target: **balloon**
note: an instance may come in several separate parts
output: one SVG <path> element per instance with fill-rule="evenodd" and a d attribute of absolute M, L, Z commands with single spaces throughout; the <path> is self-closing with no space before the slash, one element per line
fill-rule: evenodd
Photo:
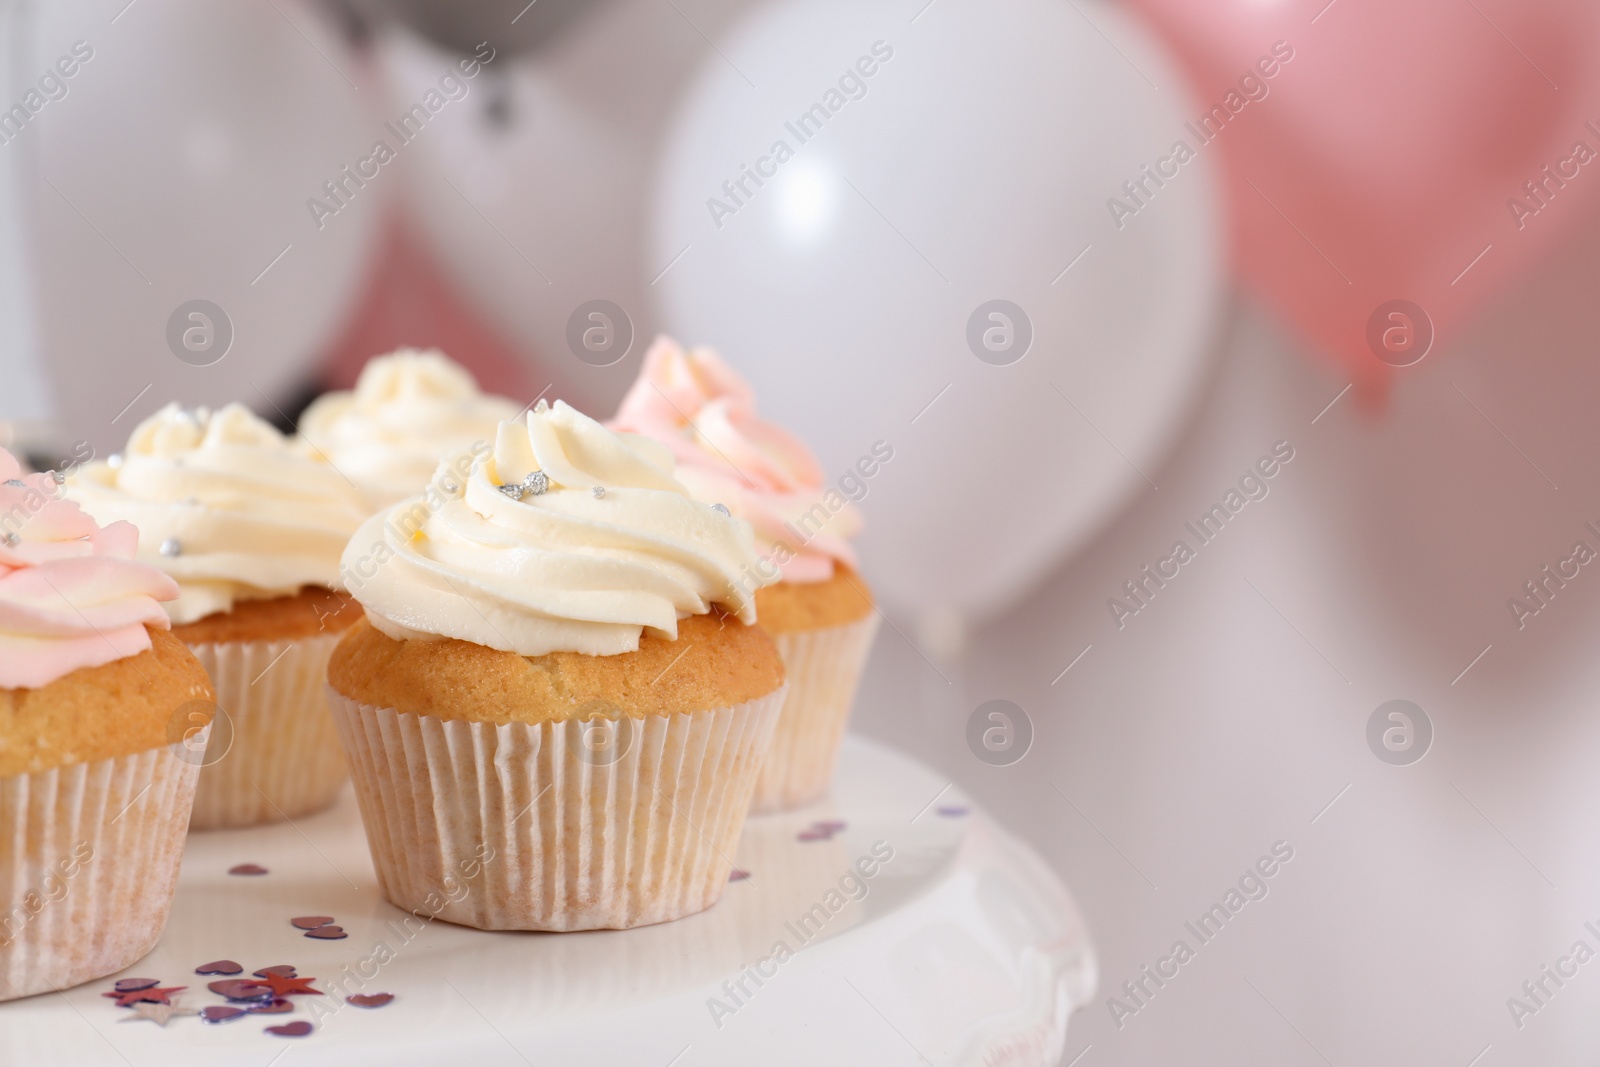
<path fill-rule="evenodd" d="M 32 189 L 31 242 L 40 294 L 40 326 L 60 422 L 104 453 L 121 445 L 134 425 L 169 401 L 216 406 L 237 399 L 274 418 L 339 323 L 360 281 L 378 216 L 382 189 L 364 189 L 319 230 L 306 203 L 371 141 L 372 127 L 352 82 L 361 76 L 334 36 L 300 2 L 171 0 L 110 10 L 78 4 L 38 4 L 30 80 L 69 67 L 65 94 L 45 105 L 6 152 L 31 139 L 39 164 Z"/>
<path fill-rule="evenodd" d="M 655 285 L 667 329 L 683 343 L 712 345 L 754 381 L 765 415 L 796 430 L 819 451 L 829 481 L 863 502 L 862 570 L 886 601 L 930 618 L 977 618 L 1004 608 L 1134 496 L 1152 490 L 1150 478 L 1203 378 L 1218 306 L 1220 239 L 1209 160 L 1188 162 L 1132 224 L 1117 229 L 1104 201 L 1167 151 L 1186 109 L 1157 86 L 1177 84 L 1164 57 L 1117 10 L 1043 0 L 940 0 L 924 9 L 855 0 L 781 0 L 763 5 L 720 42 L 682 106 L 660 165 L 652 225 L 655 262 L 682 257 Z"/>
<path fill-rule="evenodd" d="M 613 0 L 577 17 L 529 54 L 500 53 L 471 84 L 469 95 L 445 108 L 405 153 L 407 209 L 427 245 L 491 325 L 540 359 L 538 387 L 554 381 L 552 394 L 600 416 L 608 415 L 625 391 L 655 330 L 647 297 L 650 281 L 668 262 L 651 262 L 645 246 L 643 218 L 656 144 L 675 98 L 708 46 L 681 13 L 657 0 Z M 375 43 L 386 80 L 384 110 L 395 115 L 412 105 L 457 58 L 404 29 L 380 33 Z M 581 305 L 607 300 L 628 317 L 614 324 L 622 341 L 601 359 L 578 358 L 569 345 L 568 326 Z M 696 6 L 695 24 L 712 33 L 743 0 Z"/>
<path fill-rule="evenodd" d="M 1187 135 L 1200 153 L 1215 151 L 1225 160 L 1242 272 L 1310 339 L 1345 364 L 1365 394 L 1378 395 L 1395 371 L 1426 356 L 1432 338 L 1452 334 L 1471 310 L 1567 233 L 1600 195 L 1600 168 L 1585 165 L 1600 151 L 1600 126 L 1587 125 L 1600 84 L 1600 9 L 1585 3 L 1508 3 L 1408 0 L 1402 3 L 1130 0 L 1181 57 L 1200 100 Z"/>

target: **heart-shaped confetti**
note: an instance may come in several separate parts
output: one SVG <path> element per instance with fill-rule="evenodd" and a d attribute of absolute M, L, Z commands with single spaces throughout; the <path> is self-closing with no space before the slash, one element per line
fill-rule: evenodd
<path fill-rule="evenodd" d="M 330 940 L 345 939 L 348 935 L 341 927 L 334 925 L 329 925 L 306 931 L 304 936 L 310 938 Z"/>
<path fill-rule="evenodd" d="M 360 994 L 350 995 L 346 999 L 349 1004 L 364 1008 L 377 1008 L 387 1005 L 395 999 L 393 994 L 387 993 L 377 993 L 375 994 Z"/>
<path fill-rule="evenodd" d="M 271 987 L 249 979 L 229 979 L 209 983 L 207 989 L 232 1001 L 249 1001 L 269 999 L 273 996 Z"/>
<path fill-rule="evenodd" d="M 290 921 L 296 928 L 307 931 L 326 926 L 334 922 L 334 918 L 330 916 L 303 916 L 292 918 Z"/>
<path fill-rule="evenodd" d="M 253 972 L 256 977 L 265 979 L 268 975 L 278 975 L 282 977 L 294 977 L 298 973 L 293 965 L 275 965 L 262 968 Z"/>
<path fill-rule="evenodd" d="M 232 960 L 217 960 L 200 966 L 195 969 L 196 975 L 209 976 L 232 976 L 242 973 L 242 965 Z"/>
<path fill-rule="evenodd" d="M 276 998 L 271 1000 L 252 1005 L 245 1009 L 249 1014 L 275 1014 L 293 1012 L 293 1003 L 286 998 Z"/>
<path fill-rule="evenodd" d="M 304 1037 L 313 1031 L 312 1023 L 305 1021 L 297 1021 L 289 1023 L 267 1027 L 264 1032 L 285 1037 Z"/>
<path fill-rule="evenodd" d="M 204 1022 L 214 1024 L 226 1022 L 242 1017 L 246 1014 L 245 1010 L 235 1007 L 223 1005 L 212 1005 L 201 1009 L 200 1016 Z"/>
<path fill-rule="evenodd" d="M 128 993 L 140 991 L 151 988 L 159 984 L 159 979 L 133 978 L 126 978 L 116 981 L 114 988 L 117 993 Z"/>
<path fill-rule="evenodd" d="M 258 876 L 265 875 L 269 873 L 267 869 L 256 864 L 251 863 L 237 865 L 229 869 L 228 874 L 236 876 Z"/>

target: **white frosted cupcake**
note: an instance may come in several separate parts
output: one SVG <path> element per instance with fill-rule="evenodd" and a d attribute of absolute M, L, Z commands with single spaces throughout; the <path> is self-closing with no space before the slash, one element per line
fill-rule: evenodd
<path fill-rule="evenodd" d="M 851 541 L 862 521 L 850 501 L 893 450 L 880 441 L 860 471 L 850 470 L 834 484 L 827 483 L 811 450 L 787 431 L 759 417 L 752 387 L 710 348 L 685 349 L 663 336 L 646 353 L 639 376 L 610 425 L 660 441 L 671 449 L 678 463 L 678 477 L 697 500 L 720 503 L 753 525 L 761 558 L 754 574 L 771 583 L 756 595 L 763 627 L 774 637 L 787 667 L 790 691 L 753 801 L 756 812 L 795 809 L 820 799 L 829 788 L 854 698 L 879 622 L 870 592 L 858 573 Z"/>
<path fill-rule="evenodd" d="M 339 592 L 339 554 L 368 511 L 363 495 L 334 468 L 298 453 L 283 435 L 240 405 L 232 404 L 214 413 L 170 405 L 138 425 L 117 461 L 88 464 L 67 481 L 68 495 L 99 521 L 128 520 L 142 531 L 138 557 L 175 578 L 181 595 L 166 607 L 175 632 L 209 670 L 223 714 L 213 731 L 195 803 L 193 829 L 253 825 L 322 810 L 332 802 L 347 775 L 326 704 L 324 683 L 327 658 L 340 633 L 357 619 L 360 610 Z"/>
<path fill-rule="evenodd" d="M 737 581 L 757 560 L 749 524 L 690 498 L 674 477 L 671 454 L 653 442 L 611 432 L 561 402 L 499 426 L 495 448 L 461 481 L 435 482 L 443 496 L 416 497 L 370 519 L 352 540 L 344 558 L 346 581 L 368 617 L 343 638 L 328 667 L 334 711 L 350 761 L 376 869 L 386 896 L 400 908 L 486 929 L 571 930 L 651 924 L 703 910 L 719 898 L 784 692 L 782 660 L 755 620 L 754 594 Z"/>
<path fill-rule="evenodd" d="M 160 603 L 179 593 L 171 579 L 134 559 L 138 531 L 123 522 L 100 527 L 76 506 L 59 498 L 60 488 L 51 475 L 22 475 L 12 455 L 0 449 L 0 823 L 0 1001 L 46 992 L 116 972 L 150 952 L 164 927 L 173 895 L 200 761 L 184 742 L 202 746 L 213 693 L 201 664 L 170 632 Z"/>
<path fill-rule="evenodd" d="M 326 393 L 309 406 L 299 421 L 300 438 L 310 449 L 345 474 L 366 493 L 374 510 L 414 495 L 432 477 L 441 460 L 448 460 L 458 479 L 465 477 L 471 462 L 492 448 L 498 422 L 517 416 L 524 406 L 506 398 L 482 393 L 471 373 L 436 350 L 401 349 L 366 363 L 353 390 Z"/>

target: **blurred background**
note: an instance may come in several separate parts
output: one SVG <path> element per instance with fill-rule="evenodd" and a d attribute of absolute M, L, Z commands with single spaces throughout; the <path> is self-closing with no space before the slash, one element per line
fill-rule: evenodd
<path fill-rule="evenodd" d="M 1592 1064 L 1600 1042 L 1600 855 L 1600 655 L 1600 418 L 1600 301 L 1600 7 L 1561 0 L 240 0 L 0 0 L 0 438 L 50 466 L 86 442 L 103 456 L 162 404 L 244 402 L 285 427 L 323 389 L 349 386 L 365 359 L 402 344 L 443 347 L 491 389 L 526 402 L 543 393 L 608 417 L 657 331 L 716 348 L 755 382 L 766 415 L 799 431 L 838 475 L 884 441 L 894 456 L 869 483 L 862 563 L 887 612 L 854 725 L 929 762 L 1037 848 L 1081 901 L 1100 950 L 1101 994 L 1072 1021 L 1064 1064 Z M 1273 847 L 1293 852 L 1246 907 L 1160 987 L 1142 976 Z M 1022 739 L 1004 761 L 968 749 L 968 719 L 994 698 L 1017 705 Z M 615 329 L 601 351 L 578 340 L 597 308 Z M 180 341 L 196 307 L 214 332 L 198 349 Z"/>

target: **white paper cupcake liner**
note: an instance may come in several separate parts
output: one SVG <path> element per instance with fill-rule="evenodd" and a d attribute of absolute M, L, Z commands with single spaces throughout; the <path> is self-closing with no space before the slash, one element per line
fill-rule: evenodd
<path fill-rule="evenodd" d="M 196 795 L 191 828 L 197 830 L 244 827 L 295 818 L 330 807 L 347 777 L 346 762 L 326 702 L 326 664 L 341 634 L 324 633 L 294 640 L 196 644 L 189 647 L 208 671 L 227 721 L 214 727 Z"/>
<path fill-rule="evenodd" d="M 140 753 L 0 779 L 0 909 L 0 954 L 0 1001 L 61 989 L 117 972 L 151 952 L 164 928 L 173 899 L 199 768 L 196 754 L 178 743 Z"/>
<path fill-rule="evenodd" d="M 755 781 L 786 691 L 781 687 L 770 695 L 732 707 L 670 716 L 529 725 L 450 721 L 364 705 L 329 690 L 334 717 L 347 752 L 379 883 L 390 902 L 409 911 L 479 928 L 558 931 L 634 927 L 678 918 L 706 909 L 723 894 Z M 585 745 L 586 736 L 612 739 L 598 754 Z"/>
<path fill-rule="evenodd" d="M 859 681 L 880 621 L 874 611 L 861 620 L 824 629 L 772 635 L 786 667 L 788 696 L 781 713 L 767 760 L 758 779 L 752 810 L 761 813 L 789 810 L 810 804 L 825 795 L 830 784 Z"/>

